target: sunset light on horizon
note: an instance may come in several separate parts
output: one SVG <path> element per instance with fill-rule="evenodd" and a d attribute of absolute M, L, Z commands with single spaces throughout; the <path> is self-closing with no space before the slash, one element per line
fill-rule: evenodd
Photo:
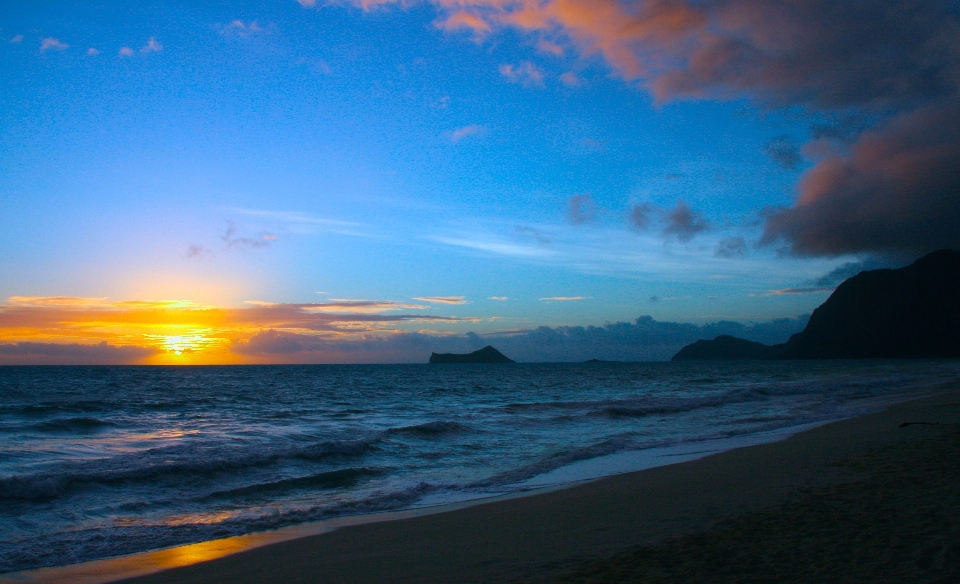
<path fill-rule="evenodd" d="M 960 0 L 75 0 L 30 0 L 0 6 L 0 582 L 175 584 L 462 584 L 466 582 L 783 582 L 960 583 L 956 527 L 960 520 L 960 226 Z"/>
<path fill-rule="evenodd" d="M 841 281 L 863 269 L 901 266 L 934 249 L 960 245 L 956 164 L 960 125 L 949 19 L 939 18 L 940 2 L 914 7 L 910 21 L 856 4 L 723 2 L 581 0 L 276 2 L 173 6 L 158 0 L 133 6 L 41 3 L 6 7 L 0 21 L 0 49 L 5 85 L 0 94 L 0 309 L 0 363 L 248 363 L 423 362 L 432 350 L 473 348 L 482 339 L 516 338 L 550 330 L 569 341 L 578 329 L 614 331 L 644 321 L 696 327 L 801 322 Z M 655 337 L 599 341 L 595 351 L 654 359 Z M 912 22 L 909 36 L 866 32 L 894 29 Z M 556 349 L 550 359 L 578 359 L 581 353 Z"/>

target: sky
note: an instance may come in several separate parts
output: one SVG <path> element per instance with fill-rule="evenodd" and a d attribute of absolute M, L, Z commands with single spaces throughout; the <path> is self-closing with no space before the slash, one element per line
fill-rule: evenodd
<path fill-rule="evenodd" d="M 842 280 L 862 269 L 901 266 L 936 248 L 960 248 L 960 2 L 939 0 L 839 2 L 812 0 L 343 0 L 276 0 L 255 2 L 7 2 L 0 10 L 0 317 L 0 363 L 296 363 L 425 362 L 432 350 L 472 350 L 490 342 L 521 360 L 663 359 L 687 342 L 726 332 L 769 343 L 785 341 Z"/>

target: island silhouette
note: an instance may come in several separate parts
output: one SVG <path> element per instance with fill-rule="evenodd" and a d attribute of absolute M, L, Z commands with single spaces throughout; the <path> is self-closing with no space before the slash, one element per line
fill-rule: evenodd
<path fill-rule="evenodd" d="M 488 363 L 515 363 L 515 361 L 507 357 L 492 346 L 489 345 L 474 352 L 465 354 L 445 353 L 431 353 L 429 363 L 434 364 L 465 364 Z"/>
<path fill-rule="evenodd" d="M 699 340 L 682 348 L 671 360 L 797 359 L 878 358 L 917 358 L 960 357 L 960 251 L 938 250 L 903 268 L 864 271 L 842 282 L 825 302 L 813 312 L 805 329 L 795 334 L 784 344 L 769 346 L 725 335 L 711 340 Z"/>

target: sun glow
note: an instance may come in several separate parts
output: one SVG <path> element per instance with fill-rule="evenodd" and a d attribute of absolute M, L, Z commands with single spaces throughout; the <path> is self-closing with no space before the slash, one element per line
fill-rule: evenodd
<path fill-rule="evenodd" d="M 334 300 L 318 304 L 284 304 L 252 301 L 242 308 L 204 306 L 185 301 L 112 301 L 102 298 L 46 297 L 17 296 L 0 305 L 0 363 L 11 364 L 52 363 L 136 363 L 157 365 L 220 364 L 278 361 L 301 351 L 321 351 L 319 339 L 340 340 L 382 337 L 421 327 L 424 322 L 447 323 L 474 321 L 473 317 L 451 317 L 438 315 L 401 313 L 429 307 L 392 301 Z"/>
<path fill-rule="evenodd" d="M 159 343 L 163 350 L 178 355 L 202 351 L 213 348 L 223 343 L 222 339 L 208 337 L 203 333 L 209 333 L 209 331 L 203 331 L 190 334 L 174 335 L 143 335 L 147 338 Z"/>

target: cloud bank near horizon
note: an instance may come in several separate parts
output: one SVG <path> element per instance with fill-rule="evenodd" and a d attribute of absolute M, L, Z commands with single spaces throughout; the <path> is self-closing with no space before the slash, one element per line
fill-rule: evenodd
<path fill-rule="evenodd" d="M 110 302 L 101 298 L 17 298 L 0 307 L 0 365 L 56 364 L 75 365 L 198 363 L 424 363 L 431 352 L 469 352 L 491 343 L 519 362 L 592 360 L 652 361 L 669 359 L 680 347 L 698 339 L 727 334 L 771 344 L 782 342 L 805 326 L 808 316 L 751 324 L 723 321 L 702 325 L 657 321 L 650 316 L 599 326 L 566 326 L 511 330 L 481 334 L 403 328 L 405 324 L 477 322 L 474 318 L 404 313 L 404 303 L 353 301 L 298 305 L 259 303 L 246 308 L 229 309 L 197 306 L 182 302 Z"/>
<path fill-rule="evenodd" d="M 472 332 L 457 336 L 416 333 L 403 333 L 386 337 L 367 338 L 342 342 L 270 330 L 256 334 L 248 341 L 234 345 L 233 350 L 251 356 L 270 356 L 284 362 L 407 363 L 425 362 L 431 352 L 448 353 L 462 353 L 471 352 L 490 344 L 519 362 L 577 362 L 592 359 L 623 361 L 666 361 L 685 345 L 700 339 L 712 339 L 720 335 L 731 335 L 767 344 L 781 343 L 806 326 L 809 314 L 794 318 L 775 319 L 768 322 L 747 324 L 731 321 L 720 321 L 703 325 L 658 321 L 649 316 L 638 317 L 634 322 L 611 323 L 601 326 L 578 326 L 542 327 L 479 335 Z"/>

